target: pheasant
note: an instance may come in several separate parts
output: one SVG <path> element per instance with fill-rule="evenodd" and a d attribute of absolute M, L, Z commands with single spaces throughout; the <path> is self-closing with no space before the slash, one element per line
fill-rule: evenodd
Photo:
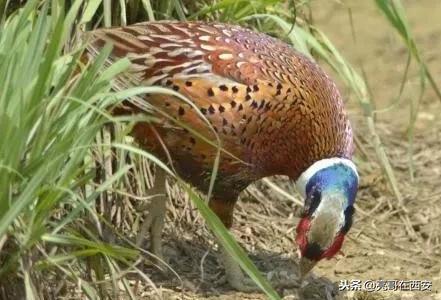
<path fill-rule="evenodd" d="M 217 149 L 210 141 L 219 139 L 223 148 L 216 181 L 208 205 L 228 229 L 233 225 L 233 212 L 239 193 L 255 180 L 274 175 L 285 175 L 292 179 L 305 202 L 303 212 L 296 231 L 300 257 L 300 272 L 303 277 L 320 260 L 333 257 L 341 248 L 345 235 L 351 227 L 358 184 L 358 174 L 352 159 L 354 149 L 352 129 L 344 108 L 341 96 L 334 82 L 311 60 L 280 40 L 238 26 L 215 23 L 166 21 L 162 22 L 146 22 L 124 27 L 100 29 L 90 32 L 88 53 L 94 57 L 107 42 L 113 44 L 110 62 L 127 56 L 131 62 L 130 70 L 118 79 L 119 88 L 136 86 L 157 85 L 169 88 L 183 95 L 192 102 L 186 102 L 174 96 L 154 94 L 148 95 L 137 101 L 128 100 L 114 110 L 114 114 L 142 114 L 146 103 L 162 112 L 157 123 L 137 122 L 131 133 L 140 146 L 155 154 L 165 162 L 171 163 L 180 176 L 203 193 L 207 193 Z M 153 253 L 161 257 L 161 236 L 165 206 L 158 198 L 152 204 L 149 222 Z M 227 279 L 232 287 L 244 291 L 249 290 L 250 283 L 238 265 L 223 249 L 222 257 Z M 173 117 L 190 128 L 179 126 L 165 115 Z"/>

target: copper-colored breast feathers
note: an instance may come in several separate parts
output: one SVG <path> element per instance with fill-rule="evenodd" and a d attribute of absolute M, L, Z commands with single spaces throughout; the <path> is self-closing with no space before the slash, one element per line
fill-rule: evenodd
<path fill-rule="evenodd" d="M 239 161 L 227 155 L 222 155 L 220 184 L 222 188 L 242 189 L 249 183 L 261 177 L 276 174 L 288 175 L 295 179 L 311 164 L 317 160 L 330 157 L 350 157 L 352 153 L 352 132 L 343 108 L 343 103 L 335 85 L 316 64 L 281 41 L 240 27 L 222 24 L 208 24 L 192 22 L 149 22 L 122 28 L 103 29 L 92 32 L 92 42 L 88 52 L 95 54 L 107 41 L 114 44 L 112 59 L 127 57 L 132 61 L 130 76 L 120 82 L 124 85 L 162 85 L 187 96 L 212 125 L 222 141 L 226 150 L 244 162 Z M 148 124 L 138 124 L 133 133 L 140 143 L 158 152 L 163 152 L 152 132 L 157 132 L 185 177 L 199 187 L 204 185 L 205 176 L 211 169 L 216 149 L 186 131 L 164 121 L 165 126 L 156 126 L 152 131 Z M 145 100 L 182 121 L 212 140 L 214 135 L 192 106 L 172 96 L 150 95 Z"/>

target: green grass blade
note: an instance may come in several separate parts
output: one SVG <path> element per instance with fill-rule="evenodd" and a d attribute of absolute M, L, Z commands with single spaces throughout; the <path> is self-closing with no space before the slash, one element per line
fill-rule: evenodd
<path fill-rule="evenodd" d="M 82 24 L 90 22 L 92 19 L 96 14 L 100 5 L 102 2 L 102 0 L 89 0 L 87 3 L 86 7 L 81 16 L 80 22 L 78 23 Z"/>
<path fill-rule="evenodd" d="M 103 0 L 104 16 L 104 26 L 107 27 L 111 27 L 112 25 L 112 5 L 111 0 Z"/>
<path fill-rule="evenodd" d="M 265 293 L 269 298 L 274 300 L 281 299 L 275 290 L 271 287 L 270 283 L 266 280 L 248 257 L 246 253 L 238 244 L 225 227 L 221 221 L 212 211 L 202 199 L 185 183 L 181 180 L 181 185 L 184 186 L 191 199 L 195 204 L 207 223 L 209 227 L 215 235 L 221 244 L 250 277 Z"/>
<path fill-rule="evenodd" d="M 427 77 L 432 88 L 440 101 L 441 101 L 441 91 L 440 89 L 434 80 L 432 75 L 422 57 L 414 39 L 410 30 L 409 27 L 404 8 L 400 0 L 375 0 L 376 5 L 385 16 L 386 18 L 395 29 L 402 38 L 405 43 L 408 50 L 410 52 L 420 65 L 420 67 L 423 71 L 420 75 Z"/>

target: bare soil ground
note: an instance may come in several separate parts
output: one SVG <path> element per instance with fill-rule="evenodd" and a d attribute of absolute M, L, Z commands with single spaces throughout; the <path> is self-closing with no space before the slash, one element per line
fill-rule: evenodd
<path fill-rule="evenodd" d="M 354 225 L 343 248 L 344 254 L 318 265 L 303 288 L 278 291 L 287 299 L 441 299 L 441 131 L 440 104 L 433 92 L 428 91 L 423 98 L 416 124 L 413 157 L 414 177 L 410 177 L 406 129 L 409 118 L 409 101 L 417 99 L 419 91 L 417 70 L 412 67 L 402 101 L 390 109 L 378 114 L 377 127 L 396 174 L 407 212 L 399 208 L 376 157 L 363 117 L 356 102 L 347 91 L 341 89 L 349 101 L 348 105 L 359 142 L 356 159 L 360 170 L 361 182 Z M 188 200 L 177 191 L 173 189 L 174 199 L 170 206 L 165 233 L 165 254 L 171 266 L 178 275 L 163 274 L 153 267 L 146 267 L 146 273 L 150 275 L 156 289 L 151 286 L 138 286 L 137 293 L 147 299 L 267 299 L 260 293 L 245 294 L 236 292 L 223 283 L 223 271 L 217 261 L 215 240 L 204 225 L 202 219 Z M 371 1 L 346 1 L 351 8 L 357 39 L 354 44 L 347 12 L 341 5 L 333 1 L 314 1 L 315 21 L 318 27 L 323 29 L 353 64 L 363 66 L 378 110 L 382 111 L 392 103 L 398 91 L 406 60 L 407 54 L 401 42 Z M 285 277 L 297 281 L 297 259 L 295 241 L 295 227 L 301 207 L 271 190 L 264 183 L 258 183 L 243 194 L 235 215 L 234 233 L 260 269 L 274 279 Z M 441 54 L 439 48 L 441 41 L 441 27 L 438 22 L 441 15 L 441 2 L 437 0 L 422 0 L 418 1 L 404 1 L 411 26 L 419 46 L 437 81 L 441 85 Z M 338 282 L 351 279 L 368 280 L 432 280 L 432 292 L 338 292 Z M 283 178 L 276 178 L 279 184 L 295 195 L 292 184 Z"/>

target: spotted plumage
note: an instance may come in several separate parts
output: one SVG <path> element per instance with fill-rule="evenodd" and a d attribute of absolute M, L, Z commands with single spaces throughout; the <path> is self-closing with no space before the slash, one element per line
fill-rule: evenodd
<path fill-rule="evenodd" d="M 159 124 L 137 123 L 131 133 L 141 145 L 166 160 L 171 156 L 173 165 L 182 177 L 203 191 L 207 191 L 217 148 L 192 133 L 193 129 L 210 140 L 216 141 L 216 134 L 224 147 L 221 157 L 219 172 L 210 205 L 227 226 L 231 226 L 234 204 L 240 192 L 251 183 L 261 178 L 272 175 L 287 175 L 295 181 L 317 161 L 330 158 L 351 159 L 353 148 L 352 131 L 343 107 L 342 99 L 334 83 L 315 63 L 286 44 L 269 36 L 236 26 L 216 23 L 184 22 L 167 22 L 142 23 L 122 28 L 99 29 L 89 34 L 90 44 L 88 51 L 93 56 L 108 42 L 114 44 L 110 62 L 127 56 L 131 62 L 130 71 L 120 77 L 115 84 L 116 88 L 151 85 L 160 85 L 171 89 L 187 97 L 191 104 L 173 96 L 154 94 L 125 102 L 123 106 L 115 109 L 115 113 L 140 113 L 153 107 L 188 125 L 192 130 L 183 129 L 165 116 Z"/>

